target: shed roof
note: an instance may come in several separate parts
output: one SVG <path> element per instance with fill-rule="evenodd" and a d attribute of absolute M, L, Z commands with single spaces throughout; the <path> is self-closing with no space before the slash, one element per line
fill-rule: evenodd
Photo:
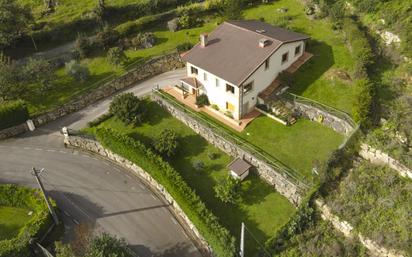
<path fill-rule="evenodd" d="M 269 57 L 283 44 L 296 41 L 308 39 L 308 36 L 278 27 L 260 21 L 251 20 L 247 21 L 228 21 L 220 25 L 208 35 L 208 43 L 205 47 L 201 47 L 200 44 L 195 45 L 191 50 L 184 54 L 182 59 L 223 79 L 235 85 L 239 86 Z M 259 47 L 259 41 L 264 38 L 269 41 L 265 47 Z"/>
<path fill-rule="evenodd" d="M 231 162 L 228 166 L 229 169 L 235 173 L 240 176 L 242 175 L 252 167 L 251 165 L 242 159 L 240 158 L 236 158 L 235 160 Z"/>

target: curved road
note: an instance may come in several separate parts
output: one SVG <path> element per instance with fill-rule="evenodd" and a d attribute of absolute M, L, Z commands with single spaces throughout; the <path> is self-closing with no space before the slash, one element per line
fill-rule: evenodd
<path fill-rule="evenodd" d="M 0 142 L 0 183 L 16 183 L 36 187 L 35 181 L 30 172 L 31 167 L 45 168 L 46 172 L 42 176 L 46 189 L 57 202 L 63 211 L 63 217 L 66 228 L 65 241 L 73 237 L 73 227 L 79 223 L 85 223 L 94 226 L 95 231 L 105 231 L 120 237 L 124 237 L 131 247 L 139 256 L 146 257 L 158 256 L 183 257 L 201 257 L 200 253 L 171 214 L 167 205 L 147 188 L 140 180 L 118 166 L 112 163 L 89 154 L 72 149 L 64 148 L 62 135 L 60 133 L 61 128 L 65 126 L 75 129 L 83 128 L 88 121 L 92 120 L 107 111 L 111 99 L 106 99 L 91 106 L 25 134 L 19 137 Z M 132 92 L 140 96 L 147 94 L 157 84 L 163 86 L 177 83 L 178 79 L 184 76 L 184 69 L 165 73 L 136 85 L 127 91 Z"/>

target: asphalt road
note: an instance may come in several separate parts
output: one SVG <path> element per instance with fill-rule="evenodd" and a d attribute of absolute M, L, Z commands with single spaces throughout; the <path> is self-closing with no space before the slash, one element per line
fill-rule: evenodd
<path fill-rule="evenodd" d="M 83 223 L 91 225 L 98 232 L 104 231 L 125 238 L 131 247 L 139 256 L 146 257 L 156 256 L 173 257 L 196 257 L 201 256 L 199 252 L 170 212 L 168 206 L 152 192 L 138 179 L 117 165 L 84 152 L 80 152 L 74 149 L 64 148 L 63 143 L 63 137 L 60 132 L 61 128 L 65 126 L 75 129 L 83 128 L 88 121 L 92 120 L 104 113 L 108 108 L 111 99 L 106 99 L 84 109 L 18 137 L 4 141 L 0 141 L 0 183 L 16 183 L 36 187 L 35 181 L 30 172 L 32 166 L 39 168 L 45 168 L 46 172 L 41 174 L 47 191 L 55 199 L 62 210 L 66 230 L 65 241 L 70 240 L 73 236 L 73 229 L 76 224 Z M 127 91 L 132 92 L 140 96 L 148 94 L 155 85 L 164 86 L 177 83 L 178 79 L 184 76 L 184 70 L 178 70 L 162 74 L 137 85 Z"/>

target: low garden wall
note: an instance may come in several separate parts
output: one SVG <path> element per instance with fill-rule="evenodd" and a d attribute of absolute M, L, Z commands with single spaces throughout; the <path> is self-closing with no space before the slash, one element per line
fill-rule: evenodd
<path fill-rule="evenodd" d="M 82 109 L 100 100 L 110 96 L 119 91 L 127 88 L 141 81 L 162 73 L 184 67 L 184 64 L 177 53 L 175 53 L 154 58 L 142 64 L 118 78 L 108 82 L 100 87 L 85 94 L 80 95 L 69 102 L 49 112 L 32 118 L 33 121 L 36 127 L 55 120 L 59 118 Z M 28 131 L 28 128 L 22 124 L 17 126 L 3 130 L 0 130 L 0 139 L 3 139 L 17 135 Z"/>
<path fill-rule="evenodd" d="M 346 121 L 328 112 L 311 105 L 295 101 L 293 104 L 295 110 L 301 115 L 313 121 L 319 122 L 324 125 L 331 128 L 335 131 L 342 134 L 349 135 L 355 128 Z M 322 121 L 318 119 L 321 117 Z"/>
<path fill-rule="evenodd" d="M 152 99 L 176 118 L 192 129 L 204 138 L 210 143 L 214 145 L 231 156 L 242 158 L 256 168 L 259 175 L 262 178 L 270 184 L 274 186 L 277 191 L 287 198 L 290 202 L 296 206 L 298 206 L 302 199 L 302 190 L 295 184 L 288 180 L 288 178 L 266 162 L 258 158 L 253 154 L 249 152 L 232 142 L 223 137 L 216 134 L 211 129 L 204 125 L 194 118 L 191 117 L 168 102 L 156 94 L 152 94 Z"/>
<path fill-rule="evenodd" d="M 92 139 L 80 136 L 67 135 L 64 140 L 65 144 L 73 147 L 77 147 L 96 154 L 115 162 L 126 169 L 131 171 L 138 176 L 153 189 L 164 197 L 180 222 L 191 234 L 197 243 L 197 245 L 203 254 L 207 256 L 214 256 L 207 242 L 199 232 L 195 225 L 193 224 L 178 204 L 162 185 L 156 181 L 153 177 L 140 167 L 132 162 L 105 148 L 98 142 Z"/>
<path fill-rule="evenodd" d="M 322 199 L 318 199 L 314 201 L 320 211 L 322 219 L 331 222 L 335 229 L 343 233 L 346 237 L 357 238 L 361 243 L 365 247 L 369 250 L 372 256 L 393 257 L 405 257 L 401 254 L 400 254 L 393 250 L 389 250 L 379 245 L 375 242 L 362 235 L 362 234 L 355 231 L 352 225 L 345 221 L 340 220 L 340 218 L 333 214 L 328 206 L 327 206 Z"/>
<path fill-rule="evenodd" d="M 391 168 L 398 172 L 401 176 L 406 177 L 412 179 L 412 170 L 407 167 L 401 163 L 397 160 L 391 157 L 387 154 L 364 143 L 363 143 L 360 148 L 359 155 L 363 158 L 369 161 L 374 164 L 381 165 L 387 165 Z"/>

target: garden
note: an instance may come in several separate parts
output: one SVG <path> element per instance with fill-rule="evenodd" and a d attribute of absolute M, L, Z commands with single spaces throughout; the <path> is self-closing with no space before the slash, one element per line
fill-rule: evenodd
<path fill-rule="evenodd" d="M 165 147 L 165 144 L 157 143 L 163 132 L 166 133 L 165 138 L 176 138 L 178 147 L 172 158 L 167 154 L 163 154 L 163 159 L 169 163 L 196 193 L 212 213 L 217 216 L 221 224 L 230 231 L 231 235 L 239 238 L 240 224 L 244 222 L 252 235 L 248 234 L 246 244 L 247 253 L 253 256 L 257 253 L 262 245 L 284 225 L 295 212 L 295 208 L 290 204 L 288 200 L 263 181 L 253 172 L 240 184 L 228 178 L 229 170 L 225 167 L 231 162 L 231 157 L 210 144 L 204 139 L 182 123 L 177 120 L 155 103 L 145 99 L 139 107 L 145 110 L 144 118 L 136 125 L 127 125 L 117 117 L 106 116 L 101 123 L 95 127 L 87 128 L 87 132 L 99 135 L 99 131 L 103 129 L 109 129 L 115 133 L 119 133 L 144 144 L 144 146 L 155 151 L 161 147 Z M 220 197 L 217 193 L 218 188 L 224 191 Z M 231 187 L 230 191 L 225 191 L 224 187 Z M 105 139 L 98 136 L 99 140 L 105 141 Z M 190 215 L 193 210 L 187 210 Z M 114 144 L 108 144 L 109 148 Z M 233 188 L 229 185 L 233 183 Z"/>
<path fill-rule="evenodd" d="M 410 217 L 412 210 L 412 195 L 411 188 L 412 184 L 411 180 L 400 176 L 393 170 L 387 167 L 373 165 L 365 160 L 353 168 L 334 191 L 330 193 L 326 200 L 333 213 L 337 215 L 342 219 L 347 221 L 354 226 L 356 230 L 381 245 L 389 249 L 394 249 L 405 254 L 412 252 L 412 240 L 410 232 L 412 229 L 412 221 Z"/>
<path fill-rule="evenodd" d="M 0 185 L 0 256 L 17 257 L 26 256 L 30 256 L 29 244 L 32 238 L 41 237 L 53 223 L 44 200 L 38 190 L 6 184 L 7 185 Z"/>

